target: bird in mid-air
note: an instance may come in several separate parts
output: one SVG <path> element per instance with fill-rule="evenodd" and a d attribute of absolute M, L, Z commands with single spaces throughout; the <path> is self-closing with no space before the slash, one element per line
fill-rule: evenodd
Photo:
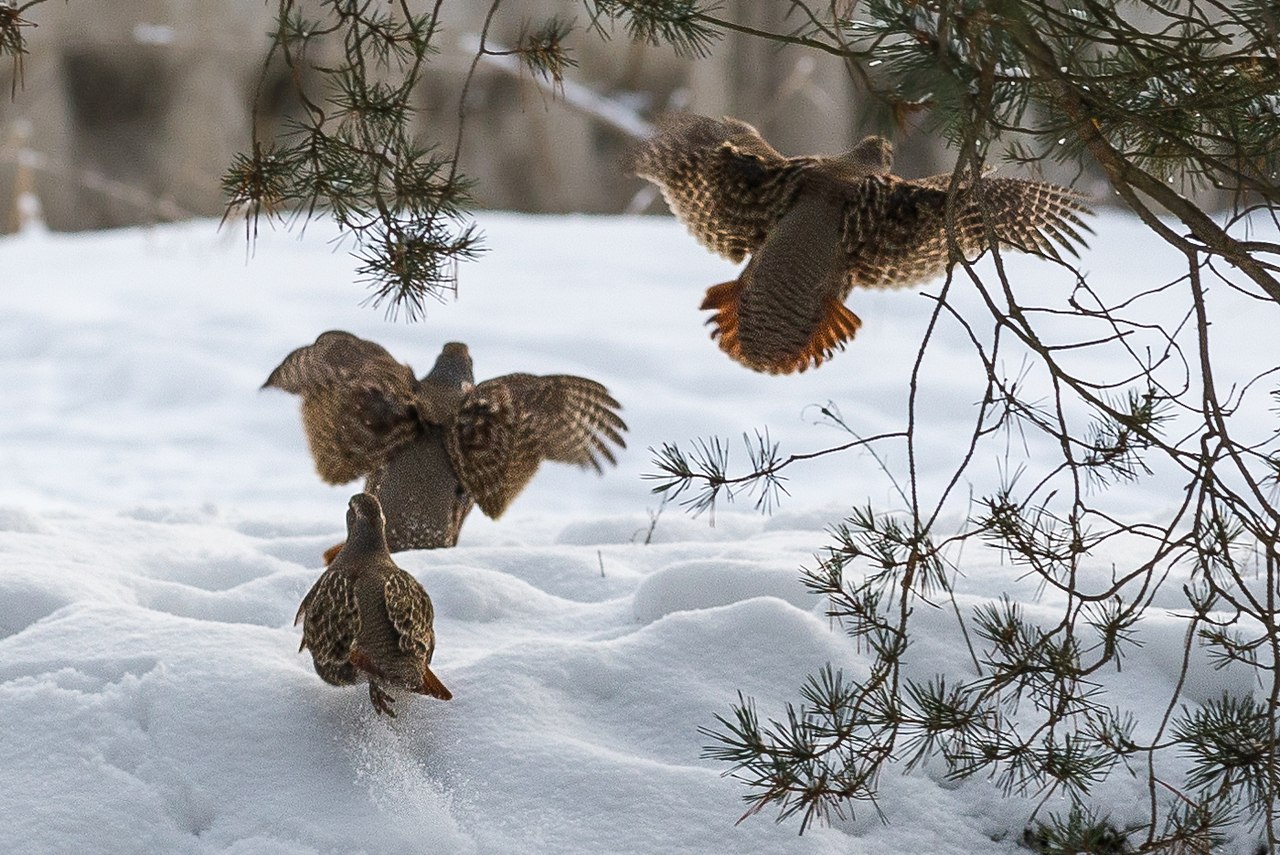
<path fill-rule="evenodd" d="M 453 696 L 429 667 L 436 645 L 433 604 L 421 584 L 393 562 L 387 547 L 383 515 L 378 499 L 364 492 L 350 498 L 347 514 L 347 541 L 301 602 L 294 624 L 303 621 L 303 637 L 299 650 L 309 649 L 316 672 L 328 683 L 343 686 L 367 681 L 370 699 L 377 713 L 395 717 L 388 686 L 449 701 Z"/>
<path fill-rule="evenodd" d="M 514 373 L 475 383 L 468 346 L 457 341 L 445 344 L 431 372 L 420 379 L 377 344 L 340 330 L 322 333 L 313 344 L 293 350 L 271 374 L 263 386 L 300 395 L 303 428 L 319 475 L 328 483 L 342 484 L 364 475 L 366 491 L 379 498 L 385 515 L 389 550 L 453 547 L 464 519 L 476 503 L 488 517 L 498 518 L 529 482 L 545 459 L 603 471 L 604 463 L 615 464 L 614 447 L 625 447 L 620 407 L 601 384 L 579 376 Z M 338 546 L 325 553 L 330 560 Z"/>
<path fill-rule="evenodd" d="M 852 288 L 897 288 L 923 282 L 944 272 L 951 260 L 947 230 L 949 174 L 910 180 L 892 174 L 892 147 L 883 137 L 869 137 L 842 155 L 785 157 L 768 144 L 751 125 L 736 119 L 680 114 L 666 120 L 635 156 L 635 173 L 657 185 L 676 216 L 705 247 L 735 262 L 751 256 L 738 279 L 710 287 L 701 307 L 716 312 L 709 321 L 721 349 L 745 366 L 764 373 L 787 374 L 818 366 L 854 336 L 863 321 L 843 304 Z M 959 182 L 952 209 L 955 244 L 967 258 L 987 250 L 993 237 L 998 244 L 1060 260 L 1058 245 L 1074 255 L 1081 231 L 1090 231 L 1080 216 L 1089 212 L 1081 196 L 1062 186 L 1028 180 L 983 177 Z"/>

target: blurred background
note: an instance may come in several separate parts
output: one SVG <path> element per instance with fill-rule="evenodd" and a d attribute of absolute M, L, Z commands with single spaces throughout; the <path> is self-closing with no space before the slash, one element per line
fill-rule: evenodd
<path fill-rule="evenodd" d="M 220 177 L 236 153 L 250 149 L 250 116 L 277 4 L 263 0 L 113 0 L 109 3 L 46 2 L 27 10 L 29 51 L 17 76 L 9 63 L 0 69 L 0 231 L 14 231 L 24 217 L 40 216 L 54 230 L 83 230 L 222 214 Z M 839 59 L 730 32 L 709 59 L 682 58 L 668 48 L 635 44 L 622 32 L 607 41 L 588 31 L 579 0 L 507 0 L 489 38 L 512 44 L 522 28 L 556 15 L 579 23 L 570 46 L 579 66 L 569 71 L 564 97 L 554 97 L 526 73 L 496 59 L 482 63 L 466 96 L 466 135 L 461 170 L 478 182 L 474 192 L 480 207 L 532 212 L 660 212 L 666 209 L 656 193 L 626 171 L 627 155 L 646 120 L 671 108 L 736 116 L 752 123 L 784 154 L 837 153 L 872 131 L 890 136 L 896 146 L 896 171 L 912 177 L 950 170 L 953 157 L 918 127 L 886 125 L 848 77 Z M 457 126 L 461 91 L 488 3 L 445 3 L 445 22 L 421 97 L 419 119 L 423 139 L 451 149 Z M 283 66 L 263 78 L 259 118 L 262 135 L 271 137 L 296 104 Z M 735 0 L 719 13 L 741 25 L 788 33 L 787 3 L 777 0 Z M 25 193 L 39 202 L 39 214 L 18 206 Z M 1076 185 L 1095 196 L 1105 188 L 1094 179 Z M 1077 175 L 1049 175 L 1069 182 Z"/>

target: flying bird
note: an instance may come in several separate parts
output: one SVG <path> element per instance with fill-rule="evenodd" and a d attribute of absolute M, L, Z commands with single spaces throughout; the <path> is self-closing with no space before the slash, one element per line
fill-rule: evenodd
<path fill-rule="evenodd" d="M 947 232 L 949 174 L 910 180 L 892 174 L 892 146 L 884 137 L 869 137 L 842 155 L 786 157 L 769 145 L 751 125 L 736 119 L 682 114 L 669 118 L 635 156 L 635 173 L 659 186 L 670 208 L 702 245 L 735 262 L 751 257 L 738 279 L 710 287 L 700 308 L 714 310 L 712 336 L 730 357 L 757 371 L 782 375 L 821 365 L 856 334 L 863 321 L 843 304 L 852 288 L 899 288 L 923 282 L 944 272 L 950 261 Z M 986 177 L 961 181 L 954 198 L 954 239 L 966 258 L 989 249 L 992 237 L 1002 245 L 1060 260 L 1058 245 L 1075 255 L 1074 243 L 1084 243 L 1078 230 L 1091 231 L 1080 216 L 1089 212 L 1081 197 L 1068 188 L 1035 181 Z"/>
<path fill-rule="evenodd" d="M 347 514 L 347 541 L 301 602 L 294 624 L 303 621 L 303 636 L 299 650 L 310 650 L 317 674 L 328 683 L 341 686 L 367 682 L 370 700 L 376 712 L 394 717 L 393 697 L 384 687 L 398 688 L 448 701 L 453 695 L 430 669 L 436 641 L 433 625 L 434 613 L 431 599 L 417 580 L 394 563 L 387 548 L 382 508 L 375 497 L 363 492 L 350 498 Z"/>
<path fill-rule="evenodd" d="M 343 331 L 330 331 L 289 354 L 262 385 L 300 395 L 303 428 L 320 478 L 341 485 L 364 475 L 366 491 L 378 498 L 385 514 L 389 550 L 455 546 L 462 523 L 475 504 L 489 517 L 497 519 L 530 481 L 544 460 L 568 463 L 602 472 L 605 464 L 616 464 L 614 449 L 625 447 L 620 406 L 600 383 L 579 376 L 514 373 L 475 383 L 469 349 L 459 341 L 445 344 L 431 372 L 420 379 L 381 346 Z M 336 546 L 326 553 L 326 562 L 337 552 Z"/>

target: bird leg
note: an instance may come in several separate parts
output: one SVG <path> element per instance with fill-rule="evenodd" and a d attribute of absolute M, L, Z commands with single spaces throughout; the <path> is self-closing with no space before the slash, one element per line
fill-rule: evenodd
<path fill-rule="evenodd" d="M 392 718 L 398 717 L 391 706 L 394 702 L 394 698 L 376 683 L 370 680 L 369 685 L 369 695 L 372 704 L 378 714 L 385 714 Z"/>
<path fill-rule="evenodd" d="M 385 672 L 376 665 L 366 653 L 361 650 L 357 649 L 352 651 L 347 660 L 357 668 L 373 678 L 381 680 L 387 680 L 387 676 Z"/>
<path fill-rule="evenodd" d="M 371 703 L 379 714 L 386 714 L 392 718 L 397 716 L 390 706 L 394 701 L 393 697 L 378 685 L 377 680 L 387 680 L 385 672 L 374 664 L 367 654 L 357 649 L 352 652 L 348 658 L 350 663 L 368 676 L 369 692 Z"/>

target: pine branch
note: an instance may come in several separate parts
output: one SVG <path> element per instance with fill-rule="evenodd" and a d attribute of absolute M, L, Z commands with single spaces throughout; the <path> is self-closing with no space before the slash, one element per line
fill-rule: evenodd
<path fill-rule="evenodd" d="M 713 509 L 720 495 L 731 500 L 742 491 L 757 495 L 756 509 L 766 513 L 772 512 L 781 493 L 785 493 L 783 470 L 797 463 L 903 436 L 900 432 L 879 434 L 813 452 L 781 456 L 779 445 L 770 441 L 767 430 L 756 432 L 754 440 L 747 434 L 742 435 L 751 466 L 746 473 L 734 476 L 728 474 L 728 445 L 719 438 L 695 440 L 693 452 L 686 453 L 678 446 L 665 442 L 660 449 L 649 448 L 658 472 L 642 474 L 642 478 L 658 482 L 651 491 L 675 500 L 690 490 L 694 493 L 680 502 L 697 514 Z"/>
<path fill-rule="evenodd" d="M 30 0 L 24 3 L 19 3 L 15 0 L 0 0 L 0 57 L 11 57 L 13 72 L 10 97 L 14 98 L 23 81 L 23 58 L 28 53 L 23 30 L 35 27 L 35 23 L 23 16 L 26 11 L 44 0 Z"/>
<path fill-rule="evenodd" d="M 416 319 L 424 315 L 427 302 L 456 291 L 456 266 L 481 253 L 481 237 L 474 225 L 465 223 L 465 211 L 470 205 L 469 180 L 457 173 L 456 161 L 415 140 L 412 124 L 416 111 L 414 102 L 436 32 L 439 3 L 430 15 L 415 15 L 404 2 L 385 9 L 368 3 L 326 2 L 318 18 L 304 18 L 296 0 L 278 0 L 277 27 L 262 77 L 277 57 L 285 64 L 306 117 L 290 123 L 281 139 L 259 140 L 256 127 L 251 152 L 236 157 L 223 178 L 228 216 L 244 215 L 248 239 L 255 237 L 260 219 L 312 218 L 326 212 L 354 244 L 358 278 L 372 290 L 367 302 Z M 554 56 L 561 27 L 554 25 L 535 34 L 539 62 L 558 68 Z M 334 65 L 322 65 L 310 59 L 311 44 L 319 39 L 339 39 L 343 57 Z M 317 93 L 303 83 L 312 77 L 320 79 Z"/>

